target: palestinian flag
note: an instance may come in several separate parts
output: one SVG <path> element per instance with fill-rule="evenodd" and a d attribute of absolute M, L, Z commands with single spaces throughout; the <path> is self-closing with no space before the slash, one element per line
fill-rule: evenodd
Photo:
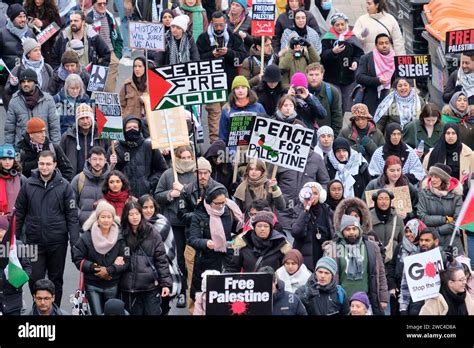
<path fill-rule="evenodd" d="M 5 69 L 6 65 L 4 61 L 2 60 L 4 59 L 0 59 L 0 72 L 1 72 Z"/>
<path fill-rule="evenodd" d="M 461 209 L 461 211 L 456 222 L 456 227 L 467 230 L 474 233 L 474 185 L 470 189 Z"/>
<path fill-rule="evenodd" d="M 7 267 L 5 270 L 5 274 L 8 281 L 14 288 L 19 288 L 29 280 L 27 273 L 23 269 L 18 258 L 17 253 L 16 247 L 15 226 L 15 217 L 14 215 L 11 230 L 11 235 L 9 255 L 9 262 Z"/>

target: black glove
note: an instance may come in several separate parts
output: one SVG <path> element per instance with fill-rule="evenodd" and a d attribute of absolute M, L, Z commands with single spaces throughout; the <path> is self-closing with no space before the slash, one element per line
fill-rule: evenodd
<path fill-rule="evenodd" d="M 307 39 L 304 39 L 304 46 L 309 47 L 311 46 L 310 40 L 309 42 Z"/>
<path fill-rule="evenodd" d="M 452 245 L 448 245 L 444 250 L 444 252 L 446 256 L 447 261 L 450 263 L 454 262 L 453 247 Z"/>

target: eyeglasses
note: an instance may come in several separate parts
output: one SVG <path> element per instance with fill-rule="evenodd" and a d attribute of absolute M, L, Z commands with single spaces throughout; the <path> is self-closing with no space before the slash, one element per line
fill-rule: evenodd
<path fill-rule="evenodd" d="M 223 201 L 225 202 L 216 202 L 212 201 L 212 204 L 219 206 L 221 206 L 225 204 L 227 202 Z"/>
<path fill-rule="evenodd" d="M 35 295 L 35 300 L 39 302 L 48 302 L 52 300 L 52 297 L 36 297 Z"/>
<path fill-rule="evenodd" d="M 457 282 L 458 282 L 458 281 L 462 283 L 466 283 L 467 282 L 467 278 L 460 278 L 462 279 L 453 280 L 451 281 Z"/>
<path fill-rule="evenodd" d="M 97 1 L 96 5 L 99 6 L 105 6 L 108 4 L 106 2 L 98 3 Z"/>

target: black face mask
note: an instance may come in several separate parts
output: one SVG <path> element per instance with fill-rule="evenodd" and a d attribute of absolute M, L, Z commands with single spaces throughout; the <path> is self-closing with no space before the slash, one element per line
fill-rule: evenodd
<path fill-rule="evenodd" d="M 131 129 L 125 132 L 125 140 L 131 142 L 138 142 L 142 137 L 141 132 L 135 129 Z"/>

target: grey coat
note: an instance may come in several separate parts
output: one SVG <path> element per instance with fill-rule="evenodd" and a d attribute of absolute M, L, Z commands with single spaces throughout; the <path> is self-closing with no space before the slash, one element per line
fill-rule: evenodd
<path fill-rule="evenodd" d="M 84 223 L 94 210 L 94 203 L 103 197 L 102 187 L 105 180 L 110 171 L 110 167 L 107 162 L 102 173 L 100 176 L 96 176 L 91 172 L 89 163 L 88 162 L 83 171 L 85 178 L 82 188 L 79 193 L 79 181 L 81 173 L 77 174 L 71 181 L 71 185 L 74 192 L 76 203 L 78 208 L 79 224 L 81 228 Z"/>
<path fill-rule="evenodd" d="M 173 175 L 173 169 L 169 168 L 161 176 L 155 191 L 154 193 L 154 197 L 162 209 L 162 213 L 170 222 L 174 226 L 185 226 L 185 221 L 178 218 L 178 210 L 186 208 L 186 202 L 183 194 L 179 197 L 174 199 L 168 196 L 171 193 L 174 180 Z M 190 184 L 197 180 L 195 172 L 188 172 L 183 174 L 178 174 L 178 180 L 183 185 Z"/>
<path fill-rule="evenodd" d="M 419 194 L 418 213 L 418 218 L 424 222 L 427 227 L 433 228 L 440 234 L 440 246 L 444 247 L 448 246 L 455 226 L 455 222 L 460 212 L 462 205 L 462 196 L 463 190 L 462 186 L 458 181 L 456 186 L 448 188 L 448 194 L 443 197 L 439 197 L 433 194 L 427 187 L 426 180 L 422 182 L 422 189 Z M 453 243 L 453 247 L 458 247 L 458 252 L 463 253 L 463 247 L 458 232 Z M 454 218 L 453 223 L 446 223 L 446 217 L 449 216 Z"/>
<path fill-rule="evenodd" d="M 22 91 L 18 91 L 13 96 L 10 102 L 5 123 L 5 143 L 11 144 L 15 146 L 22 139 L 26 129 L 26 123 L 33 117 L 39 117 L 45 121 L 46 125 L 46 132 L 48 137 L 52 143 L 59 144 L 61 138 L 60 129 L 60 123 L 59 116 L 57 113 L 55 104 L 52 96 L 45 92 L 42 92 L 42 95 L 39 99 L 37 104 L 32 110 L 27 107 L 24 98 L 20 92 Z"/>

